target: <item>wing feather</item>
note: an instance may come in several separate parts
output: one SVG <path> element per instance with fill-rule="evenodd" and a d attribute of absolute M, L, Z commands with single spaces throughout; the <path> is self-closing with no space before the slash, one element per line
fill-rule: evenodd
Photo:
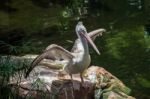
<path fill-rule="evenodd" d="M 48 46 L 44 52 L 40 55 L 35 58 L 31 64 L 31 65 L 27 71 L 25 77 L 26 79 L 34 67 L 44 59 L 57 60 L 63 60 L 61 59 L 65 60 L 69 60 L 73 58 L 75 56 L 71 55 L 73 54 L 71 53 L 65 49 L 60 46 L 56 45 L 57 44 L 53 44 L 49 46 Z"/>

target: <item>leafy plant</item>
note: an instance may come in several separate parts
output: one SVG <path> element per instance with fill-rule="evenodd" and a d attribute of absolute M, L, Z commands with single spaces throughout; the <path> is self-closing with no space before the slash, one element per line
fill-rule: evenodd
<path fill-rule="evenodd" d="M 6 51 L 8 51 L 8 53 L 16 53 L 14 54 L 18 53 L 17 47 L 19 46 L 15 46 L 10 44 L 3 41 L 0 41 L 0 49 Z"/>
<path fill-rule="evenodd" d="M 0 98 L 4 99 L 9 97 L 9 99 L 12 99 L 13 97 L 11 93 L 9 83 L 10 85 L 10 80 L 14 81 L 12 79 L 12 78 L 17 76 L 17 79 L 15 79 L 15 82 L 19 83 L 20 82 L 25 70 L 30 63 L 30 62 L 26 60 L 22 61 L 21 62 L 18 58 L 17 60 L 17 57 L 7 56 L 0 56 L 0 87 L 1 85 L 0 90 L 4 90 L 2 91 L 4 92 L 0 93 Z"/>

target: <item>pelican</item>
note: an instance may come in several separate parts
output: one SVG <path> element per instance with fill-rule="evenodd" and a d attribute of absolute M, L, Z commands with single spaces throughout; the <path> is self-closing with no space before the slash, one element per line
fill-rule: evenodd
<path fill-rule="evenodd" d="M 70 52 L 62 47 L 55 44 L 52 44 L 46 48 L 46 50 L 40 55 L 35 58 L 31 64 L 31 65 L 28 70 L 25 76 L 25 78 L 27 78 L 32 70 L 38 63 L 44 59 L 49 59 L 55 61 L 66 61 L 68 62 L 64 65 L 63 70 L 67 72 L 70 76 L 72 81 L 72 74 L 76 74 L 80 73 L 81 82 L 84 82 L 82 75 L 83 71 L 90 65 L 91 60 L 89 52 L 88 42 L 94 49 L 97 53 L 98 54 L 100 55 L 100 53 L 96 46 L 93 42 L 92 40 L 94 40 L 97 36 L 102 35 L 103 32 L 105 32 L 105 29 L 100 29 L 93 31 L 89 33 L 87 33 L 87 31 L 82 22 L 78 22 L 78 24 L 76 26 L 75 30 L 78 37 L 78 39 L 76 40 L 74 45 L 71 51 Z"/>

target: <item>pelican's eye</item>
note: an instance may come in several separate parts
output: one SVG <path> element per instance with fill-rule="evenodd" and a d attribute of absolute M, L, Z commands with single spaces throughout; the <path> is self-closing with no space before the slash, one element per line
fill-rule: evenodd
<path fill-rule="evenodd" d="M 79 29 L 78 33 L 79 32 L 80 33 L 84 33 L 85 35 L 86 31 L 83 29 Z"/>

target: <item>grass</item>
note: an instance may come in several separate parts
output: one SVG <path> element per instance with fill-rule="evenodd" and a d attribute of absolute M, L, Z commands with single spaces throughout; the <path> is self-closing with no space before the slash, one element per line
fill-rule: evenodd
<path fill-rule="evenodd" d="M 25 61 L 16 61 L 18 60 L 14 61 L 11 57 L 12 56 L 0 56 L 0 87 L 1 85 L 0 90 L 1 90 L 0 97 L 2 99 L 6 99 L 10 98 L 8 99 L 13 99 L 15 98 L 12 93 L 10 89 L 9 82 L 10 84 L 10 80 L 12 77 L 19 76 L 17 77 L 19 78 L 14 81 L 18 83 L 21 81 L 21 77 L 24 75 L 24 71 L 22 71 L 26 69 L 29 64 L 29 62 Z"/>
<path fill-rule="evenodd" d="M 24 71 L 23 73 L 22 70 L 27 68 L 29 66 L 30 62 L 27 60 L 22 60 L 22 61 L 14 57 L 12 59 L 12 56 L 1 56 L 0 59 L 0 65 L 1 63 L 0 68 L 1 72 L 0 70 L 0 75 L 4 80 L 4 81 L 2 79 L 2 82 L 8 81 L 10 80 L 10 77 L 15 77 L 13 76 L 20 74 L 18 75 L 23 75 Z M 2 85 L 5 83 L 0 84 Z"/>

